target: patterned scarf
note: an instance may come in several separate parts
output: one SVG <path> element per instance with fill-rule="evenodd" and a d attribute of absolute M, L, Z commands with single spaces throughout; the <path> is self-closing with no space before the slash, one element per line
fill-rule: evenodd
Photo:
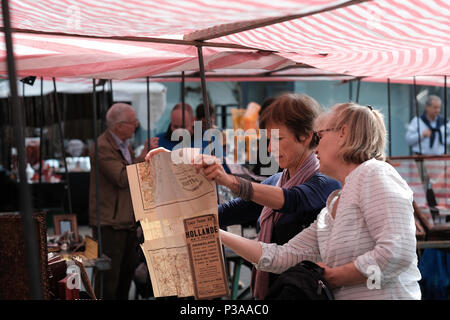
<path fill-rule="evenodd" d="M 302 184 L 311 178 L 319 169 L 319 161 L 317 158 L 315 153 L 312 153 L 305 161 L 295 175 L 289 178 L 289 173 L 287 169 L 284 169 L 282 174 L 276 186 L 282 188 L 290 188 Z M 266 206 L 265 205 L 260 216 L 260 232 L 257 240 L 265 243 L 271 243 L 272 231 L 282 214 Z M 253 268 L 252 273 L 251 286 L 254 297 L 260 300 L 264 298 L 267 294 L 269 289 L 269 273 L 257 270 Z"/>

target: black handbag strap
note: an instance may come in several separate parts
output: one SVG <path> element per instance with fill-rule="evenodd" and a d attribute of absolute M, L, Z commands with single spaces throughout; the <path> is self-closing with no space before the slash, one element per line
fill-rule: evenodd
<path fill-rule="evenodd" d="M 324 268 L 321 267 L 315 263 L 311 261 L 307 260 L 302 260 L 300 264 L 304 267 L 308 269 L 316 272 L 321 276 L 322 276 L 324 272 Z"/>
<path fill-rule="evenodd" d="M 312 271 L 316 272 L 319 276 L 321 280 L 319 280 L 319 285 L 321 285 L 323 289 L 329 300 L 334 300 L 334 296 L 332 292 L 329 288 L 328 284 L 324 278 L 323 279 L 324 269 L 315 263 L 311 261 L 307 260 L 304 260 L 300 262 L 302 266 Z"/>

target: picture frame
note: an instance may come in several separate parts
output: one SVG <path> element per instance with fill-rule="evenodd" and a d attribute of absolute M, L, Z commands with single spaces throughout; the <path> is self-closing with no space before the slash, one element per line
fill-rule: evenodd
<path fill-rule="evenodd" d="M 77 242 L 79 241 L 78 229 L 77 220 L 77 216 L 74 214 L 59 214 L 53 216 L 54 232 L 55 235 L 59 235 L 63 234 L 68 231 L 74 233 L 74 241 Z"/>

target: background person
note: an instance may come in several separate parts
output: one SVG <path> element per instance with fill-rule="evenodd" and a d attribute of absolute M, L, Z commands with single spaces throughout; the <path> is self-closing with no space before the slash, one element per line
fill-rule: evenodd
<path fill-rule="evenodd" d="M 443 116 L 440 115 L 441 109 L 441 99 L 435 95 L 430 95 L 425 104 L 425 112 L 419 117 L 419 121 L 416 116 L 410 121 L 406 134 L 406 140 L 408 144 L 412 149 L 415 154 L 432 155 L 442 155 L 445 151 L 445 124 L 447 127 L 447 143 L 450 143 L 450 125 Z M 420 147 L 419 144 L 419 133 L 420 135 Z"/>
<path fill-rule="evenodd" d="M 141 161 L 148 150 L 145 147 L 140 157 L 136 160 L 128 139 L 132 138 L 139 123 L 134 110 L 130 105 L 123 103 L 116 103 L 110 107 L 106 115 L 106 119 L 108 128 L 98 138 L 99 195 L 100 219 L 103 253 L 111 259 L 111 269 L 104 272 L 103 287 L 103 299 L 127 299 L 136 263 L 137 242 L 136 235 L 136 227 L 126 169 L 127 165 Z M 90 208 L 89 223 L 93 230 L 94 238 L 97 238 L 97 222 L 95 176 L 95 164 L 94 145 L 90 151 L 91 168 L 90 181 Z M 98 295 L 98 281 L 95 287 Z"/>
<path fill-rule="evenodd" d="M 171 112 L 171 121 L 167 130 L 165 133 L 158 134 L 156 137 L 158 138 L 158 142 L 154 147 L 162 147 L 171 150 L 178 144 L 181 142 L 179 141 L 171 141 L 172 134 L 175 130 L 183 128 L 183 121 L 182 103 L 177 103 L 173 108 Z M 189 104 L 185 103 L 185 110 L 184 114 L 185 118 L 185 128 L 193 138 L 194 130 L 194 113 L 192 108 Z"/>
<path fill-rule="evenodd" d="M 335 105 L 316 125 L 316 138 L 320 141 L 316 150 L 320 163 L 320 171 L 340 181 L 342 185 L 342 190 L 336 190 L 328 197 L 326 206 L 319 215 L 316 221 L 284 245 L 270 244 L 249 240 L 221 230 L 221 238 L 224 244 L 246 259 L 255 264 L 257 269 L 279 274 L 303 260 L 315 261 L 325 269 L 324 276 L 332 288 L 336 299 L 420 299 L 421 293 L 419 286 L 420 273 L 417 267 L 415 224 L 412 203 L 412 191 L 394 168 L 384 161 L 385 153 L 386 131 L 381 113 L 368 107 L 364 107 L 351 103 Z M 375 290 L 369 280 L 375 280 Z"/>
<path fill-rule="evenodd" d="M 425 111 L 419 118 L 419 131 L 416 116 L 410 122 L 406 135 L 406 139 L 415 154 L 432 155 L 442 155 L 445 151 L 445 124 L 447 127 L 447 143 L 450 143 L 450 125 L 443 116 L 440 115 L 442 102 L 440 98 L 434 95 L 430 95 L 425 104 Z M 423 251 L 419 264 L 419 268 L 423 276 L 420 282 L 423 299 L 448 299 L 449 295 L 448 290 L 448 285 L 450 282 L 450 268 L 447 267 L 450 260 L 450 253 L 443 250 L 428 248 Z M 435 197 L 426 168 L 423 161 L 416 162 L 423 183 L 427 193 L 427 200 L 430 207 L 434 206 L 436 201 Z M 421 144 L 419 148 L 419 132 Z M 434 210 L 439 211 L 435 207 L 429 210 Z"/>

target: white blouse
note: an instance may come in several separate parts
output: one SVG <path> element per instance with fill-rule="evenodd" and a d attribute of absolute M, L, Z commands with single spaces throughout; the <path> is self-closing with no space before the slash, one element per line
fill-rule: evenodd
<path fill-rule="evenodd" d="M 282 246 L 260 242 L 262 249 L 262 255 L 255 267 L 260 270 L 279 274 L 303 260 L 320 261 L 330 267 L 337 267 L 352 262 L 359 271 L 369 279 L 366 283 L 338 288 L 333 291 L 336 299 L 421 299 L 421 292 L 418 282 L 421 278 L 417 265 L 416 242 L 416 230 L 412 205 L 413 193 L 407 184 L 392 166 L 385 162 L 372 159 L 361 164 L 346 177 L 342 191 L 337 190 L 328 197 L 326 207 L 322 209 L 315 222 Z M 340 199 L 334 220 L 331 215 L 332 209 L 340 191 Z"/>

